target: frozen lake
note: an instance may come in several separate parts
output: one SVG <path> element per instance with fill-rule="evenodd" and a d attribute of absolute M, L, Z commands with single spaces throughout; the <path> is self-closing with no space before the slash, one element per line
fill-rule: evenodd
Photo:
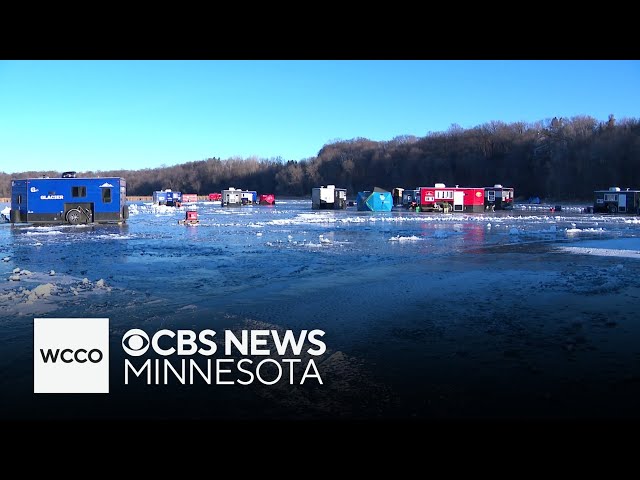
<path fill-rule="evenodd" d="M 179 225 L 186 211 L 134 203 L 126 226 L 0 226 L 0 356 L 1 418 L 150 417 L 253 418 L 438 418 L 477 416 L 636 416 L 640 396 L 640 333 L 636 311 L 640 294 L 640 217 L 583 214 L 581 206 L 565 206 L 562 212 L 551 212 L 548 206 L 517 206 L 513 211 L 482 214 L 436 214 L 395 211 L 387 213 L 312 210 L 310 200 L 282 200 L 275 205 L 226 208 L 207 202 L 197 203 L 199 226 Z M 323 329 L 328 350 L 318 362 L 325 385 L 254 387 L 122 388 L 120 371 L 112 372 L 114 389 L 108 396 L 33 395 L 33 317 L 110 317 L 112 362 L 121 361 L 120 338 L 127 329 L 192 328 Z"/>

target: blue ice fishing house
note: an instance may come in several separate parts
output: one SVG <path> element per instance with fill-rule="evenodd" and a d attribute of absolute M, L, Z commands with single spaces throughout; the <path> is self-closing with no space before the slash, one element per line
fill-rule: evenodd
<path fill-rule="evenodd" d="M 126 197 L 126 182 L 124 178 L 113 177 L 81 178 L 64 174 L 64 178 L 32 178 L 12 180 L 10 223 L 68 224 L 111 223 L 124 223 L 129 215 Z"/>
<path fill-rule="evenodd" d="M 178 206 L 182 203 L 182 193 L 178 191 L 172 191 L 170 188 L 165 190 L 155 191 L 153 193 L 153 202 L 155 205 Z"/>
<path fill-rule="evenodd" d="M 258 203 L 257 198 L 257 191 L 253 191 L 243 190 L 241 192 L 241 201 L 242 205 L 249 205 L 256 204 Z"/>
<path fill-rule="evenodd" d="M 392 210 L 393 204 L 393 198 L 392 193 L 380 188 L 375 187 L 373 191 L 364 191 L 358 192 L 356 199 L 357 211 L 387 212 Z"/>

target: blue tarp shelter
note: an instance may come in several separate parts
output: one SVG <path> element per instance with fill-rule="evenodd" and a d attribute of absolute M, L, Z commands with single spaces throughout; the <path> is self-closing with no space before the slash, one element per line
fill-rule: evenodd
<path fill-rule="evenodd" d="M 378 212 L 391 211 L 393 206 L 393 198 L 392 193 L 378 187 L 375 187 L 373 191 L 365 191 L 359 192 L 356 199 L 357 209 L 359 211 L 371 211 Z"/>

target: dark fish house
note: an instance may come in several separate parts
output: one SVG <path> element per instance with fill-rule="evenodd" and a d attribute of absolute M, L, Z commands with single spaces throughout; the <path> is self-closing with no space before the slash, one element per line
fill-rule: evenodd
<path fill-rule="evenodd" d="M 599 213 L 614 213 L 640 214 L 640 190 L 634 190 L 628 189 L 622 190 L 618 187 L 612 187 L 607 190 L 598 190 L 594 191 L 595 198 L 594 203 L 594 212 Z"/>
<path fill-rule="evenodd" d="M 496 184 L 492 187 L 484 187 L 484 210 L 508 210 L 513 209 L 514 193 L 514 187 L 504 187 L 500 184 Z"/>
<path fill-rule="evenodd" d="M 128 207 L 126 203 L 126 182 L 124 178 L 112 177 L 88 178 L 65 178 L 35 178 L 12 180 L 10 223 L 72 224 L 105 223 L 123 223 L 128 217 Z"/>
<path fill-rule="evenodd" d="M 411 208 L 412 203 L 417 203 L 420 197 L 420 188 L 414 189 L 405 189 L 403 190 L 401 203 L 403 207 L 407 208 Z"/>
<path fill-rule="evenodd" d="M 404 188 L 399 187 L 395 187 L 392 191 L 393 201 L 393 206 L 402 206 L 402 203 Z"/>

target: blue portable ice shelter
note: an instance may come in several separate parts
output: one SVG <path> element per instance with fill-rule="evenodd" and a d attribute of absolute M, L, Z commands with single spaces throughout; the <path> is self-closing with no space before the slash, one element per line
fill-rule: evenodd
<path fill-rule="evenodd" d="M 378 187 L 375 187 L 373 191 L 366 191 L 358 192 L 357 199 L 356 197 L 357 210 L 362 211 L 369 211 L 380 212 L 391 211 L 393 206 L 393 198 L 392 193 Z"/>

